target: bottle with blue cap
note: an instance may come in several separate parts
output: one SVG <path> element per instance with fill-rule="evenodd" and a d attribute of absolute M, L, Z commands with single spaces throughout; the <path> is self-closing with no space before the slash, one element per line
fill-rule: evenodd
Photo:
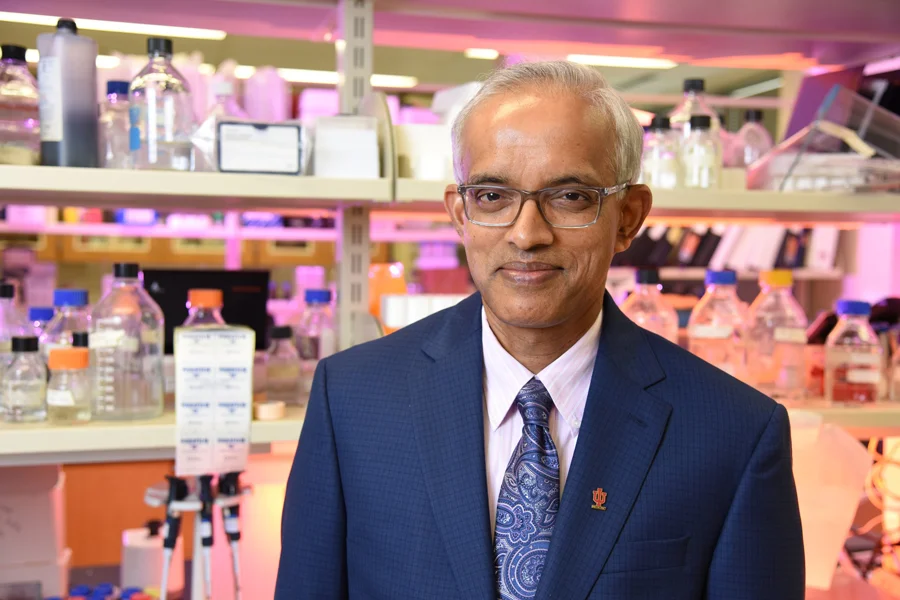
<path fill-rule="evenodd" d="M 72 336 L 74 332 L 90 331 L 91 318 L 88 306 L 88 292 L 84 289 L 56 289 L 54 293 L 54 305 L 57 310 L 56 314 L 46 326 L 40 337 L 41 349 L 45 362 L 49 361 L 50 351 L 54 348 L 72 346 Z"/>
<path fill-rule="evenodd" d="M 720 271 L 709 270 L 706 274 L 706 291 L 692 311 L 688 324 L 689 351 L 731 375 L 740 378 L 745 377 L 745 351 L 742 336 L 744 324 L 745 310 L 736 293 L 737 280 L 736 273 L 730 270 Z"/>
<path fill-rule="evenodd" d="M 113 168 L 126 169 L 132 167 L 132 163 L 129 142 L 130 128 L 129 105 L 129 90 L 130 82 L 126 81 L 112 80 L 107 82 L 107 92 L 106 99 L 102 107 L 99 120 L 100 158 L 101 166 L 105 168 Z"/>
<path fill-rule="evenodd" d="M 825 351 L 825 394 L 828 401 L 836 403 L 857 404 L 875 402 L 878 397 L 885 365 L 882 347 L 875 332 L 869 323 L 871 308 L 869 303 L 857 300 L 841 299 L 836 304 L 836 311 L 839 317 L 838 322 L 826 340 Z"/>
<path fill-rule="evenodd" d="M 53 307 L 30 307 L 28 313 L 28 320 L 32 325 L 36 336 L 40 337 L 47 325 L 55 315 L 55 311 Z"/>
<path fill-rule="evenodd" d="M 304 294 L 306 307 L 296 333 L 296 342 L 301 361 L 301 369 L 302 391 L 307 397 L 311 389 L 312 381 L 318 361 L 336 352 L 336 333 L 330 304 L 332 297 L 331 291 L 326 289 L 307 289 Z"/>

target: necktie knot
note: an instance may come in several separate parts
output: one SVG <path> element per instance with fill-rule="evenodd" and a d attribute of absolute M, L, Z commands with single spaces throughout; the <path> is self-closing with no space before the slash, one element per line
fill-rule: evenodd
<path fill-rule="evenodd" d="M 536 425 L 542 427 L 549 427 L 549 419 L 550 411 L 553 405 L 551 396 L 542 383 L 536 378 L 532 378 L 520 391 L 516 397 L 517 406 L 525 425 Z"/>

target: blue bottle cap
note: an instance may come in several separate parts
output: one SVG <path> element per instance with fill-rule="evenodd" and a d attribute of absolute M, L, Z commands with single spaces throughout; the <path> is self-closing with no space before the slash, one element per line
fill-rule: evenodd
<path fill-rule="evenodd" d="M 706 285 L 736 285 L 737 280 L 735 271 L 731 270 L 716 271 L 712 270 L 708 270 L 706 273 L 705 280 Z"/>
<path fill-rule="evenodd" d="M 91 592 L 91 587 L 84 585 L 79 585 L 71 588 L 69 595 L 72 596 L 88 596 Z"/>
<path fill-rule="evenodd" d="M 121 594 L 121 600 L 130 600 L 133 595 L 143 592 L 143 588 L 139 587 L 128 587 L 123 590 Z"/>
<path fill-rule="evenodd" d="M 52 319 L 55 313 L 54 307 L 29 307 L 28 320 L 33 322 L 36 321 L 46 322 Z"/>
<path fill-rule="evenodd" d="M 88 294 L 87 290 L 81 289 L 58 289 L 54 291 L 54 305 L 58 307 L 69 306 L 80 307 L 87 306 L 88 302 Z"/>
<path fill-rule="evenodd" d="M 130 82 L 126 81 L 115 80 L 111 80 L 107 82 L 107 95 L 115 94 L 118 95 L 128 95 L 129 92 Z"/>
<path fill-rule="evenodd" d="M 836 311 L 839 315 L 868 317 L 871 313 L 871 305 L 867 302 L 854 300 L 842 299 L 837 301 L 836 306 Z"/>
<path fill-rule="evenodd" d="M 305 291 L 304 297 L 307 304 L 315 304 L 330 303 L 332 298 L 331 290 L 309 289 Z"/>
<path fill-rule="evenodd" d="M 54 596 L 44 599 L 47 600 L 64 600 L 59 596 Z"/>
<path fill-rule="evenodd" d="M 97 594 L 101 592 L 108 593 L 112 593 L 116 587 L 111 583 L 105 582 L 98 585 L 94 590 L 94 594 Z"/>

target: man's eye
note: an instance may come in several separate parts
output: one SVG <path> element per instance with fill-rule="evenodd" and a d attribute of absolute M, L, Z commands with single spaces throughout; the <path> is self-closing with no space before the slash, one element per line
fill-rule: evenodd
<path fill-rule="evenodd" d="M 493 191 L 488 192 L 484 192 L 479 195 L 478 198 L 479 201 L 493 202 L 497 201 L 501 199 L 500 193 Z"/>
<path fill-rule="evenodd" d="M 568 191 L 563 194 L 562 198 L 567 201 L 577 202 L 589 200 L 586 195 L 580 192 L 574 191 Z"/>

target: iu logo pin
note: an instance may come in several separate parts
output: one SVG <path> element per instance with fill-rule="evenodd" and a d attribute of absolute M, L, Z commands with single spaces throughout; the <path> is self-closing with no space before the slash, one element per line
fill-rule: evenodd
<path fill-rule="evenodd" d="M 601 487 L 593 491 L 593 502 L 592 509 L 601 510 L 605 511 L 607 508 L 605 505 L 607 498 L 607 494 Z"/>

